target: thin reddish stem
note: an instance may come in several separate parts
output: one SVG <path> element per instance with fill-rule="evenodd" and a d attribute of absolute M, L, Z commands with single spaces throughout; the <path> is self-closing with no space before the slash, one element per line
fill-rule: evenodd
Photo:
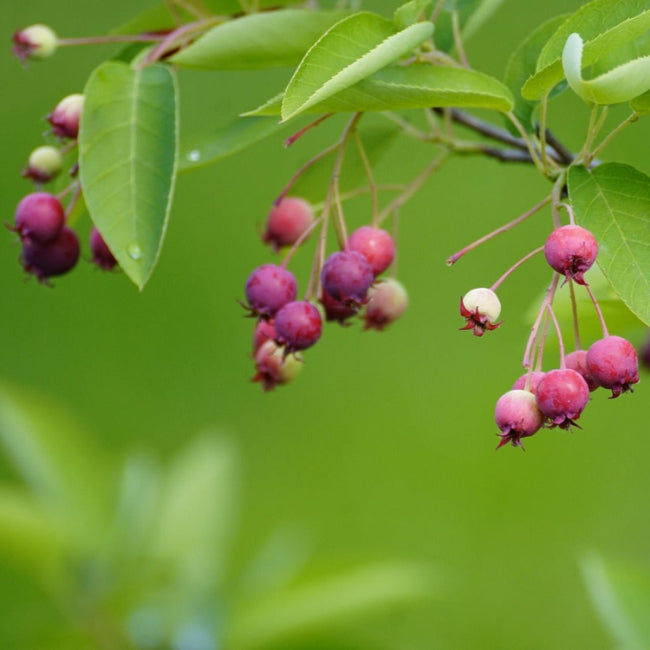
<path fill-rule="evenodd" d="M 530 368 L 531 362 L 531 354 L 532 348 L 538 336 L 539 328 L 547 306 L 552 303 L 558 285 L 559 277 L 559 273 L 553 272 L 552 280 L 547 290 L 546 295 L 543 301 L 538 314 L 531 330 L 525 350 L 523 361 L 523 368 Z"/>
<path fill-rule="evenodd" d="M 571 299 L 572 312 L 574 335 L 576 350 L 581 350 L 581 345 L 577 307 L 577 303 L 575 295 L 574 283 L 572 279 L 569 279 L 570 301 Z"/>
<path fill-rule="evenodd" d="M 300 246 L 308 237 L 316 227 L 318 225 L 322 222 L 322 216 L 312 222 L 309 226 L 300 236 L 294 243 L 288 251 L 285 256 L 281 264 L 282 267 L 286 268 L 289 262 L 293 256 L 296 251 Z"/>
<path fill-rule="evenodd" d="M 608 337 L 609 335 L 608 329 L 606 325 L 605 319 L 599 304 L 594 295 L 589 285 L 585 284 L 585 288 L 591 299 L 599 319 L 601 327 L 603 333 L 603 337 Z"/>
<path fill-rule="evenodd" d="M 296 141 L 306 133 L 317 126 L 330 117 L 335 113 L 328 113 L 321 116 L 301 129 L 297 132 L 288 138 L 284 142 L 284 147 L 287 148 L 289 147 Z"/>
<path fill-rule="evenodd" d="M 496 291 L 497 288 L 516 270 L 523 264 L 530 259 L 544 250 L 543 246 L 532 251 L 522 258 L 507 270 L 490 288 L 492 291 Z"/>
<path fill-rule="evenodd" d="M 558 337 L 558 341 L 560 356 L 560 369 L 566 369 L 565 356 L 565 351 L 563 339 L 561 332 L 560 326 L 553 309 L 551 304 L 547 304 L 547 310 L 553 323 Z"/>

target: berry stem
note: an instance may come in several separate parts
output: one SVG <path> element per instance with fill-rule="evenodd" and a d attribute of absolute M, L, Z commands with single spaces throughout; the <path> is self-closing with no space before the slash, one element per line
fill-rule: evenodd
<path fill-rule="evenodd" d="M 286 148 L 290 147 L 293 143 L 306 133 L 317 126 L 330 117 L 334 115 L 334 113 L 328 113 L 321 116 L 307 125 L 291 136 L 284 141 L 284 147 Z"/>
<path fill-rule="evenodd" d="M 60 38 L 57 45 L 64 46 L 100 45 L 103 44 L 123 43 L 146 42 L 156 42 L 166 40 L 168 33 L 143 33 L 139 34 L 117 34 L 113 35 L 71 38 Z"/>
<path fill-rule="evenodd" d="M 570 297 L 572 309 L 573 327 L 574 331 L 574 335 L 576 350 L 581 350 L 581 341 L 580 337 L 578 316 L 577 307 L 577 303 L 575 293 L 574 282 L 570 277 L 569 282 Z"/>
<path fill-rule="evenodd" d="M 602 140 L 599 145 L 594 148 L 589 157 L 589 161 L 593 160 L 621 131 L 629 125 L 637 121 L 639 117 L 638 113 L 634 112 L 618 125 L 606 136 Z"/>
<path fill-rule="evenodd" d="M 560 275 L 554 271 L 551 282 L 546 292 L 546 294 L 530 333 L 526 346 L 523 361 L 523 368 L 530 368 L 531 364 L 531 352 L 534 344 L 537 339 L 541 322 L 546 310 L 547 305 L 551 304 L 554 298 Z"/>
<path fill-rule="evenodd" d="M 561 202 L 557 204 L 557 208 L 559 211 L 559 208 L 564 208 L 567 212 L 569 217 L 569 221 L 571 225 L 575 225 L 575 216 L 572 207 L 568 204 L 564 202 Z"/>
<path fill-rule="evenodd" d="M 599 319 L 604 339 L 610 335 L 609 334 L 603 314 L 599 304 L 594 295 L 589 285 L 585 284 L 585 288 L 587 292 L 590 297 L 595 309 Z"/>
<path fill-rule="evenodd" d="M 560 369 L 566 369 L 565 356 L 565 351 L 563 339 L 559 323 L 557 319 L 551 304 L 549 303 L 546 308 L 550 317 L 553 322 L 558 337 L 558 341 L 560 356 Z"/>
<path fill-rule="evenodd" d="M 301 245 L 308 237 L 311 233 L 322 221 L 323 217 L 322 216 L 313 221 L 309 226 L 298 238 L 287 252 L 281 264 L 282 267 L 286 268 L 289 262 L 293 256 L 296 251 Z"/>
<path fill-rule="evenodd" d="M 548 93 L 544 95 L 544 96 L 541 102 L 540 109 L 539 138 L 540 142 L 542 166 L 544 170 L 548 170 L 548 166 L 546 134 L 547 113 L 548 103 Z"/>
<path fill-rule="evenodd" d="M 543 166 L 540 159 L 536 148 L 520 122 L 513 112 L 505 113 L 506 116 L 511 122 L 519 133 L 526 146 L 528 153 L 529 153 L 533 163 L 539 172 L 545 177 L 549 174 Z"/>
<path fill-rule="evenodd" d="M 543 362 L 546 338 L 547 338 L 549 322 L 549 316 L 548 312 L 545 312 L 541 329 L 541 333 L 539 337 L 539 341 L 536 341 L 537 349 L 535 364 L 531 363 L 531 366 L 528 372 L 532 373 L 533 369 L 539 371 L 543 371 Z"/>
<path fill-rule="evenodd" d="M 525 262 L 530 259 L 544 250 L 544 245 L 527 254 L 507 270 L 490 288 L 492 291 L 496 291 L 497 288 L 516 270 Z"/>
<path fill-rule="evenodd" d="M 72 220 L 71 222 L 70 217 L 81 195 L 82 190 L 80 182 L 76 182 L 71 185 L 73 192 L 71 197 L 65 210 L 65 215 L 66 221 L 70 227 L 72 224 Z"/>
<path fill-rule="evenodd" d="M 462 38 L 457 10 L 453 10 L 451 15 L 451 19 L 454 42 L 460 61 L 465 68 L 469 68 L 471 67 L 468 60 L 463 43 Z"/>
<path fill-rule="evenodd" d="M 512 221 L 491 232 L 468 245 L 460 250 L 456 253 L 447 258 L 446 262 L 447 266 L 451 266 L 467 253 L 494 237 L 513 228 L 546 206 L 552 200 L 550 195 L 538 204 Z"/>
<path fill-rule="evenodd" d="M 378 227 L 379 209 L 377 187 L 374 178 L 369 160 L 357 129 L 354 132 L 355 143 L 361 159 L 368 182 L 368 188 L 369 188 L 372 205 L 372 227 Z"/>

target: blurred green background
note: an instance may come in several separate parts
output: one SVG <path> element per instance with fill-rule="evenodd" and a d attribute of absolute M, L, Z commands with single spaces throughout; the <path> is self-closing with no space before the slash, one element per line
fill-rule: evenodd
<path fill-rule="evenodd" d="M 116 463 L 133 449 L 151 450 L 158 459 L 170 459 L 206 428 L 223 433 L 239 453 L 241 494 L 227 573 L 237 575 L 273 535 L 297 535 L 309 556 L 302 575 L 320 575 L 373 561 L 398 560 L 421 563 L 434 571 L 432 596 L 375 615 L 336 622 L 325 632 L 345 648 L 520 648 L 610 648 L 613 644 L 593 610 L 580 573 L 580 559 L 590 551 L 633 563 L 649 561 L 650 523 L 647 507 L 650 492 L 647 375 L 634 393 L 613 401 L 597 392 L 580 421 L 583 430 L 542 432 L 529 441 L 526 454 L 509 447 L 495 454 L 494 403 L 519 374 L 528 325 L 525 315 L 549 280 L 542 259 L 533 260 L 501 288 L 504 326 L 481 340 L 459 331 L 458 297 L 472 286 L 489 286 L 508 265 L 542 241 L 551 225 L 546 212 L 447 269 L 443 261 L 450 253 L 537 203 L 549 190 L 531 168 L 476 158 L 454 159 L 401 211 L 398 275 L 410 292 L 411 307 L 402 320 L 381 334 L 329 325 L 319 345 L 307 353 L 303 375 L 292 385 L 265 395 L 251 380 L 251 325 L 238 305 L 249 270 L 273 258 L 257 236 L 272 201 L 297 167 L 334 138 L 344 122 L 336 117 L 285 151 L 280 135 L 219 164 L 179 178 L 165 246 L 156 271 L 141 295 L 122 274 L 103 274 L 85 262 L 51 289 L 23 279 L 14 236 L 0 238 L 0 282 L 4 307 L 1 328 L 0 379 L 21 391 L 26 389 L 74 414 L 108 463 Z M 66 37 L 104 33 L 153 3 L 142 1 L 82 2 L 4 2 L 0 39 L 6 46 L 0 65 L 3 81 L 0 201 L 4 221 L 11 222 L 16 204 L 31 187 L 18 173 L 47 125 L 42 119 L 63 95 L 80 91 L 93 67 L 116 51 L 114 47 L 63 49 L 50 61 L 23 69 L 9 54 L 9 40 L 16 27 L 45 21 Z M 0 558 L 0 637 L 5 648 L 95 647 L 66 641 L 68 620 L 6 555 Z M 220 125 L 279 91 L 291 71 L 257 73 L 180 73 L 184 125 Z M 506 0 L 494 19 L 469 42 L 468 55 L 478 68 L 501 78 L 511 49 L 543 20 L 582 4 L 574 0 Z M 407 180 L 421 169 L 433 152 L 425 146 L 401 140 L 392 147 L 376 171 L 382 181 Z M 573 148 L 580 146 L 588 118 L 587 108 L 566 92 L 551 107 L 550 126 Z M 650 126 L 642 121 L 623 134 L 603 155 L 650 172 L 647 150 Z M 347 214 L 352 225 L 369 221 L 369 202 L 357 201 Z M 310 253 L 304 252 L 295 259 L 301 285 L 306 283 Z M 12 464 L 3 455 L 2 470 L 7 484 L 19 482 Z M 334 647 L 306 637 L 297 647 Z M 624 333 L 640 344 L 643 329 Z M 377 2 L 370 6 L 387 10 L 396 3 Z M 85 236 L 90 227 L 86 216 L 79 227 Z"/>

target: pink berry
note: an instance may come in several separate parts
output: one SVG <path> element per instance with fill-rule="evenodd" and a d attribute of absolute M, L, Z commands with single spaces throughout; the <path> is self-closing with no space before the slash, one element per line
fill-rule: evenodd
<path fill-rule="evenodd" d="M 79 128 L 84 102 L 84 96 L 81 94 L 72 94 L 62 99 L 48 116 L 48 120 L 51 124 L 54 135 L 60 138 L 64 138 L 77 139 Z"/>
<path fill-rule="evenodd" d="M 276 386 L 288 383 L 294 380 L 298 375 L 302 369 L 302 360 L 298 358 L 293 354 L 285 355 L 283 350 L 273 340 L 267 340 L 256 352 L 255 357 L 256 373 L 251 381 L 260 382 L 265 391 L 273 390 Z"/>
<path fill-rule="evenodd" d="M 531 392 L 524 390 L 510 390 L 498 399 L 495 409 L 495 421 L 501 433 L 497 434 L 501 437 L 497 449 L 510 442 L 514 446 L 522 447 L 521 438 L 532 436 L 543 426 L 544 416 L 538 407 L 535 397 Z"/>
<path fill-rule="evenodd" d="M 372 269 L 366 258 L 360 253 L 353 251 L 340 251 L 330 255 L 324 263 L 321 274 L 321 281 L 324 290 L 334 299 L 350 305 L 359 305 L 365 303 L 368 290 L 375 278 Z"/>
<path fill-rule="evenodd" d="M 281 266 L 267 264 L 259 267 L 252 272 L 248 278 L 245 287 L 246 298 L 250 309 L 254 314 L 266 317 L 272 317 L 281 307 L 294 300 L 297 294 L 297 284 L 293 274 Z"/>
<path fill-rule="evenodd" d="M 253 351 L 255 354 L 266 341 L 273 340 L 276 338 L 277 334 L 272 320 L 268 320 L 260 319 L 256 324 L 253 336 Z"/>
<path fill-rule="evenodd" d="M 388 325 L 398 319 L 406 311 L 408 304 L 408 295 L 403 285 L 393 278 L 387 278 L 371 286 L 368 295 L 369 299 L 364 312 L 365 325 L 364 329 L 371 329 L 382 330 Z"/>
<path fill-rule="evenodd" d="M 54 195 L 43 192 L 35 192 L 24 197 L 17 206 L 15 217 L 15 230 L 23 240 L 28 239 L 33 242 L 44 243 L 55 240 L 60 234 L 65 222 L 65 214 L 61 203 Z"/>
<path fill-rule="evenodd" d="M 263 241 L 271 245 L 276 250 L 284 246 L 293 245 L 308 229 L 314 221 L 314 215 L 311 205 L 303 199 L 294 197 L 289 197 L 281 200 L 271 211 L 268 216 Z"/>
<path fill-rule="evenodd" d="M 395 246 L 391 236 L 385 231 L 381 229 L 368 226 L 362 226 L 353 232 L 348 239 L 346 250 L 361 253 L 368 261 L 375 276 L 379 275 L 391 265 L 394 259 L 395 253 Z"/>
<path fill-rule="evenodd" d="M 460 312 L 462 317 L 466 319 L 466 325 L 458 329 L 463 330 L 473 330 L 473 334 L 479 337 L 483 335 L 486 330 L 493 330 L 500 326 L 501 322 L 495 323 L 500 314 L 501 308 L 501 304 L 495 292 L 487 288 L 477 288 L 469 291 L 460 299 Z"/>
<path fill-rule="evenodd" d="M 512 389 L 516 389 L 527 390 L 533 394 L 535 394 L 539 383 L 546 374 L 545 372 L 539 371 L 534 371 L 530 373 L 527 372 L 520 376 L 513 384 Z"/>
<path fill-rule="evenodd" d="M 58 38 L 54 31 L 48 26 L 40 24 L 36 24 L 25 28 L 15 33 L 12 38 L 14 45 L 12 51 L 22 62 L 29 58 L 34 59 L 45 59 L 51 57 L 56 50 L 59 44 Z"/>
<path fill-rule="evenodd" d="M 274 323 L 277 335 L 276 341 L 284 345 L 287 352 L 293 352 L 306 349 L 312 346 L 319 340 L 322 329 L 322 320 L 318 309 L 311 303 L 307 301 L 295 301 L 284 305 L 276 314 Z"/>
<path fill-rule="evenodd" d="M 618 397 L 622 393 L 631 390 L 631 385 L 639 381 L 638 360 L 635 348 L 630 342 L 621 337 L 612 335 L 599 340 L 592 344 L 587 353 L 586 361 L 588 370 L 599 385 L 612 390 L 612 398 Z"/>
<path fill-rule="evenodd" d="M 587 350 L 576 350 L 566 355 L 565 360 L 565 364 L 567 368 L 574 370 L 580 373 L 586 381 L 590 391 L 592 392 L 597 389 L 600 385 L 590 373 L 587 366 Z"/>
<path fill-rule="evenodd" d="M 319 301 L 323 307 L 325 314 L 326 322 L 335 321 L 342 325 L 349 325 L 348 320 L 359 312 L 359 306 L 351 303 L 345 303 L 335 299 L 323 289 Z"/>
<path fill-rule="evenodd" d="M 62 275 L 70 271 L 77 263 L 80 251 L 78 238 L 75 232 L 65 226 L 54 241 L 43 243 L 24 239 L 21 258 L 25 271 L 34 275 L 41 281 L 45 281 L 47 278 Z"/>
<path fill-rule="evenodd" d="M 90 235 L 90 247 L 92 255 L 92 262 L 103 270 L 111 270 L 117 265 L 117 261 L 108 247 L 97 228 L 93 226 Z"/>
<path fill-rule="evenodd" d="M 598 244 L 593 234 L 584 228 L 576 225 L 567 225 L 554 229 L 547 239 L 544 248 L 544 254 L 549 265 L 560 274 L 565 275 L 567 280 L 572 279 L 579 284 L 586 284 L 582 275 L 593 265 L 598 253 Z"/>
<path fill-rule="evenodd" d="M 572 425 L 578 426 L 574 423 L 580 416 L 589 399 L 589 387 L 581 374 L 574 370 L 568 369 L 558 369 L 549 371 L 543 379 L 538 384 L 536 394 L 537 403 L 541 411 L 550 421 L 552 425 L 567 429 Z"/>

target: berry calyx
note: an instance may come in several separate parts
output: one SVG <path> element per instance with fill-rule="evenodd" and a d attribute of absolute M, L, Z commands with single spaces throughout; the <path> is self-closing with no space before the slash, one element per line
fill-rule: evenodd
<path fill-rule="evenodd" d="M 541 412 L 550 420 L 551 424 L 567 430 L 571 425 L 578 426 L 575 422 L 580 416 L 589 399 L 589 388 L 586 381 L 579 372 L 569 369 L 558 369 L 549 371 L 543 379 L 538 384 L 536 394 L 537 403 Z"/>
<path fill-rule="evenodd" d="M 500 431 L 499 435 L 501 439 L 496 449 L 510 443 L 514 446 L 520 446 L 523 450 L 522 438 L 534 435 L 543 425 L 544 417 L 537 404 L 535 397 L 530 391 L 516 389 L 509 391 L 500 397 L 495 407 L 495 421 Z"/>
<path fill-rule="evenodd" d="M 69 228 L 64 227 L 56 239 L 45 243 L 34 241 L 28 239 L 23 241 L 21 260 L 25 271 L 36 276 L 41 281 L 45 281 L 51 277 L 62 275 L 70 271 L 78 261 L 80 250 L 78 237 L 74 231 Z"/>
<path fill-rule="evenodd" d="M 27 166 L 22 173 L 23 177 L 28 178 L 37 183 L 44 183 L 48 182 L 57 176 L 61 171 L 63 164 L 63 159 L 60 152 L 56 147 L 46 145 L 37 148 L 33 150 L 29 157 Z"/>
<path fill-rule="evenodd" d="M 264 390 L 267 391 L 273 390 L 276 386 L 288 383 L 292 381 L 298 376 L 302 369 L 303 363 L 299 358 L 292 354 L 286 355 L 281 347 L 271 340 L 266 340 L 256 352 L 255 357 L 256 373 L 252 379 L 252 381 L 261 383 Z"/>
<path fill-rule="evenodd" d="M 632 390 L 631 385 L 639 381 L 637 353 L 633 345 L 622 337 L 611 335 L 597 341 L 587 351 L 586 361 L 588 370 L 600 386 L 612 390 L 612 398 L 618 397 L 621 393 Z"/>
<path fill-rule="evenodd" d="M 365 322 L 364 329 L 371 329 L 382 330 L 388 325 L 396 320 L 404 313 L 408 306 L 408 295 L 403 285 L 393 278 L 387 278 L 369 287 L 368 300 L 363 314 Z"/>
<path fill-rule="evenodd" d="M 91 262 L 104 270 L 111 270 L 117 265 L 117 261 L 108 247 L 105 241 L 97 228 L 93 225 L 89 239 L 90 248 L 92 255 Z"/>
<path fill-rule="evenodd" d="M 593 264 L 598 254 L 598 244 L 593 234 L 581 226 L 573 225 L 566 225 L 552 230 L 544 246 L 544 255 L 549 265 L 556 271 L 565 276 L 567 280 L 572 279 L 579 284 L 586 284 L 583 275 Z"/>
<path fill-rule="evenodd" d="M 517 389 L 526 390 L 534 394 L 535 394 L 540 381 L 545 377 L 546 373 L 541 371 L 534 371 L 530 373 L 527 372 L 520 376 L 513 384 L 512 389 Z"/>
<path fill-rule="evenodd" d="M 587 350 L 575 350 L 565 356 L 565 364 L 567 368 L 574 370 L 580 373 L 586 381 L 590 391 L 592 392 L 597 389 L 600 385 L 590 372 L 587 365 Z"/>
<path fill-rule="evenodd" d="M 495 292 L 487 288 L 477 288 L 469 291 L 460 299 L 460 312 L 462 317 L 466 319 L 466 325 L 458 329 L 463 330 L 473 330 L 473 334 L 479 337 L 483 335 L 486 330 L 494 330 L 500 326 L 502 322 L 495 323 L 501 312 L 501 304 Z"/>
<path fill-rule="evenodd" d="M 276 251 L 285 246 L 293 245 L 304 234 L 314 221 L 314 214 L 311 205 L 303 199 L 295 197 L 288 197 L 282 199 L 270 212 L 267 218 L 266 229 L 262 237 L 264 242 L 270 244 Z"/>
<path fill-rule="evenodd" d="M 12 38 L 14 45 L 12 49 L 13 54 L 19 58 L 23 62 L 29 59 L 45 59 L 51 57 L 55 52 L 59 44 L 57 34 L 49 27 L 42 24 L 35 24 L 18 31 L 14 34 Z"/>
<path fill-rule="evenodd" d="M 349 325 L 348 320 L 359 312 L 359 305 L 347 304 L 339 300 L 334 299 L 328 292 L 322 289 L 319 301 L 324 310 L 326 321 L 335 321 L 344 326 Z"/>
<path fill-rule="evenodd" d="M 84 103 L 84 94 L 71 94 L 62 99 L 48 116 L 48 120 L 51 124 L 54 135 L 60 138 L 65 138 L 76 139 L 78 135 L 80 121 Z"/>
<path fill-rule="evenodd" d="M 280 344 L 285 346 L 285 354 L 306 349 L 312 346 L 319 340 L 322 329 L 322 319 L 317 307 L 307 301 L 295 301 L 284 305 L 276 314 L 274 322 L 276 333 L 276 341 Z"/>
<path fill-rule="evenodd" d="M 18 233 L 23 241 L 29 240 L 38 243 L 45 243 L 55 240 L 60 234 L 65 222 L 65 212 L 60 202 L 54 195 L 43 192 L 35 192 L 24 197 L 17 206 L 15 214 L 15 226 L 13 230 Z"/>
<path fill-rule="evenodd" d="M 370 264 L 364 255 L 355 251 L 340 251 L 332 254 L 326 259 L 321 272 L 321 280 L 323 288 L 331 297 L 348 305 L 357 306 L 366 302 L 368 289 L 374 280 L 374 275 Z"/>
<path fill-rule="evenodd" d="M 362 226 L 353 232 L 350 236 L 347 243 L 346 250 L 361 253 L 368 261 L 375 276 L 379 275 L 391 265 L 394 259 L 395 253 L 395 245 L 391 236 L 384 230 L 368 226 Z"/>
<path fill-rule="evenodd" d="M 292 273 L 281 266 L 269 264 L 265 264 L 254 270 L 246 280 L 245 291 L 248 307 L 252 313 L 266 318 L 271 317 L 282 307 L 295 299 L 297 292 L 297 283 Z"/>

